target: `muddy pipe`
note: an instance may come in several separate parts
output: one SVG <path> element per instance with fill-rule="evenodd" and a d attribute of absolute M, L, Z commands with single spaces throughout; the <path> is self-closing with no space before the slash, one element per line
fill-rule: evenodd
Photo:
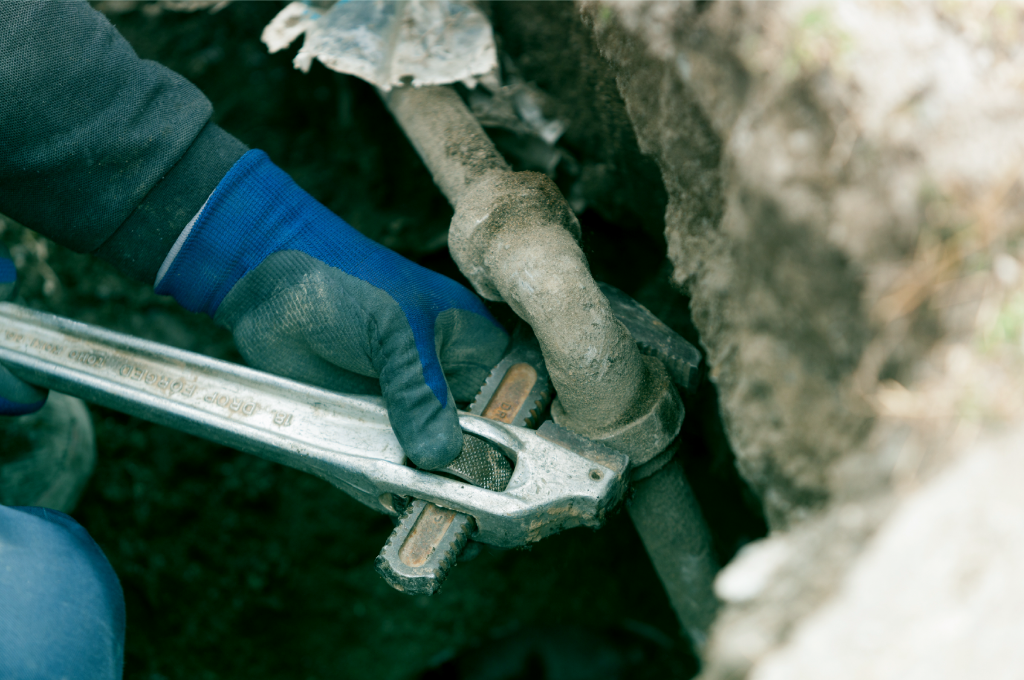
<path fill-rule="evenodd" d="M 486 299 L 505 302 L 535 330 L 557 395 L 551 412 L 556 423 L 628 454 L 634 467 L 635 491 L 630 514 L 683 627 L 699 650 L 718 606 L 711 585 L 716 568 L 706 524 L 677 463 L 664 464 L 672 455 L 667 450 L 680 430 L 684 407 L 662 363 L 654 357 L 642 356 L 628 330 L 613 315 L 610 304 L 593 279 L 579 243 L 581 232 L 577 219 L 554 183 L 544 174 L 512 171 L 455 91 L 449 87 L 398 88 L 381 95 L 455 210 L 449 233 L 450 253 L 479 294 Z"/>
<path fill-rule="evenodd" d="M 381 95 L 455 210 L 449 234 L 450 253 L 479 294 L 486 299 L 505 302 L 535 330 L 558 397 L 552 408 L 553 418 L 561 425 L 629 454 L 637 465 L 666 448 L 679 431 L 684 410 L 661 362 L 641 355 L 626 328 L 614 318 L 608 302 L 593 279 L 579 243 L 581 226 L 559 190 L 546 175 L 530 172 L 513 172 L 452 87 L 395 88 Z"/>

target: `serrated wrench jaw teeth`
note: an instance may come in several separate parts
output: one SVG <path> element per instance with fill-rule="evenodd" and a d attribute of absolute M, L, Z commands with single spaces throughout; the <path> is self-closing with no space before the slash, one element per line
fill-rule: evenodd
<path fill-rule="evenodd" d="M 493 369 L 469 409 L 470 413 L 509 424 L 534 429 L 539 426 L 550 404 L 552 395 L 550 380 L 539 345 L 528 326 L 522 324 L 514 333 L 512 349 Z"/>
<path fill-rule="evenodd" d="M 481 415 L 489 402 L 490 398 L 504 374 L 503 370 L 499 373 L 500 362 L 491 371 L 471 403 L 467 410 L 474 415 Z"/>
<path fill-rule="evenodd" d="M 473 519 L 466 515 L 416 498 L 408 507 L 375 561 L 375 567 L 380 576 L 397 590 L 411 594 L 431 595 L 438 591 L 475 528 Z"/>
<path fill-rule="evenodd" d="M 537 398 L 533 401 L 533 406 L 524 420 L 523 426 L 533 429 L 537 429 L 540 425 L 550 405 L 552 390 L 550 388 L 542 390 L 538 390 Z"/>

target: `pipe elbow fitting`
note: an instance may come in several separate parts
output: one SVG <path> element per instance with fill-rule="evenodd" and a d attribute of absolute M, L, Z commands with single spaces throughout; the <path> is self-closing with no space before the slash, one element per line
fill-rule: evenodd
<path fill-rule="evenodd" d="M 589 277 L 589 268 L 579 246 L 581 231 L 579 222 L 554 182 L 544 174 L 533 172 L 514 172 L 497 170 L 486 174 L 474 183 L 454 201 L 455 212 L 448 236 L 450 253 L 479 294 L 488 300 L 514 302 L 504 297 L 506 292 L 518 297 L 505 280 L 505 259 L 527 249 L 546 249 L 545 253 L 536 258 L 538 265 L 546 264 L 540 261 L 555 256 L 573 261 L 561 263 L 576 269 L 582 266 Z M 553 282 L 547 277 L 543 280 L 517 282 L 525 294 L 532 294 L 531 286 L 550 286 Z"/>
<path fill-rule="evenodd" d="M 614 316 L 608 301 L 595 282 L 579 243 L 582 233 L 576 217 L 555 184 L 545 174 L 512 171 L 452 87 L 404 87 L 381 94 L 456 211 L 448 234 L 451 254 L 478 294 L 486 299 L 505 302 L 532 327 L 538 339 L 558 397 L 552 411 L 557 422 L 591 438 L 606 442 L 641 463 L 665 447 L 678 432 L 684 409 L 660 362 L 644 360 L 627 329 Z"/>
<path fill-rule="evenodd" d="M 594 280 L 580 245 L 580 224 L 555 184 L 541 173 L 496 171 L 482 176 L 459 196 L 449 234 L 449 251 L 481 297 L 506 303 L 535 330 L 558 396 L 552 410 L 556 422 L 631 455 L 637 465 L 665 448 L 679 431 L 683 415 L 682 404 L 660 361 L 642 356 L 625 326 L 615 318 L 608 302 Z"/>

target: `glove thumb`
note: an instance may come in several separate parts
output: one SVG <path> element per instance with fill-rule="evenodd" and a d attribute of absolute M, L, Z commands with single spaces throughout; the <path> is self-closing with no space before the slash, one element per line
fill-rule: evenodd
<path fill-rule="evenodd" d="M 424 363 L 408 329 L 390 333 L 384 338 L 383 364 L 378 369 L 382 394 L 387 405 L 392 427 L 408 458 L 417 466 L 424 469 L 435 469 L 445 466 L 457 457 L 462 450 L 463 438 L 454 399 L 443 376 L 432 341 L 423 354 L 430 353 Z"/>

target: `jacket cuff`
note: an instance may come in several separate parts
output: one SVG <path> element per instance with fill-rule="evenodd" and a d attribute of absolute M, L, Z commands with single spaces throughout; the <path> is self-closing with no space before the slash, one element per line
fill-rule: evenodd
<path fill-rule="evenodd" d="M 155 290 L 158 294 L 170 295 L 186 309 L 214 317 L 221 303 L 237 282 L 262 263 L 266 257 L 280 250 L 298 250 L 324 262 L 336 263 L 340 256 L 332 258 L 322 252 L 325 247 L 341 248 L 354 263 L 365 260 L 369 254 L 384 249 L 354 229 L 303 190 L 261 150 L 251 150 L 243 156 L 224 178 L 210 197 Z"/>
<path fill-rule="evenodd" d="M 248 149 L 244 144 L 213 123 L 208 123 L 180 160 L 149 193 L 128 218 L 93 254 L 112 264 L 127 276 L 151 285 L 163 261 L 182 230 L 199 211 L 222 179 Z"/>

